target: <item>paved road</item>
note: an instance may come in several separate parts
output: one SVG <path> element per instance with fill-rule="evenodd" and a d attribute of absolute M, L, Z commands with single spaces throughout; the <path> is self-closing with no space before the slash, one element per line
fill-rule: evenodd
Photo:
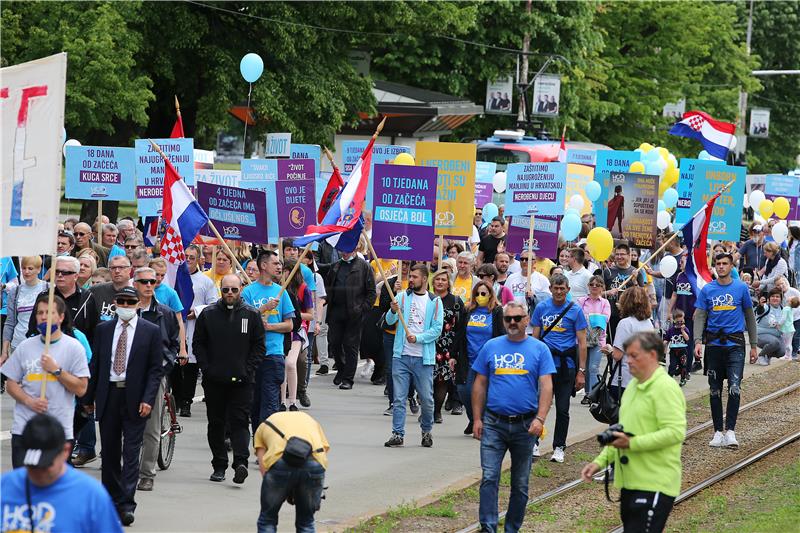
<path fill-rule="evenodd" d="M 419 429 L 414 416 L 407 423 L 406 448 L 388 449 L 381 444 L 388 438 L 391 428 L 390 417 L 381 415 L 387 404 L 381 389 L 360 378 L 352 391 L 341 391 L 332 386 L 332 376 L 313 378 L 310 393 L 313 404 L 309 412 L 322 423 L 331 444 L 330 465 L 326 480 L 329 490 L 317 517 L 319 530 L 339 530 L 358 522 L 358 518 L 376 514 L 405 502 L 422 501 L 453 486 L 463 486 L 480 477 L 478 442 L 461 434 L 467 421 L 465 416 L 445 415 L 444 423 L 434 427 L 434 448 L 426 449 L 419 447 Z M 243 486 L 233 486 L 231 470 L 223 483 L 208 482 L 211 471 L 210 458 L 205 436 L 205 410 L 203 402 L 194 404 L 192 419 L 181 419 L 185 431 L 178 438 L 175 458 L 170 469 L 157 475 L 154 492 L 137 494 L 138 507 L 133 531 L 152 532 L 202 531 L 207 532 L 253 531 L 259 510 L 260 481 L 256 465 L 250 464 L 250 476 Z M 583 439 L 604 427 L 595 422 L 577 398 L 573 400 L 570 442 Z M 0 421 L 4 431 L 10 427 L 13 400 L 4 394 L 0 399 Z M 10 466 L 10 444 L 7 431 L 0 436 L 0 467 L 6 471 Z M 707 389 L 702 375 L 696 375 L 685 389 L 688 396 L 695 396 Z M 293 531 L 293 508 L 286 505 L 280 516 L 280 531 Z M 100 479 L 100 460 L 88 464 L 83 470 Z M 745 376 L 767 368 L 746 365 Z M 547 426 L 552 436 L 554 416 L 549 416 Z M 549 451 L 552 440 L 548 437 L 543 445 L 543 451 Z"/>

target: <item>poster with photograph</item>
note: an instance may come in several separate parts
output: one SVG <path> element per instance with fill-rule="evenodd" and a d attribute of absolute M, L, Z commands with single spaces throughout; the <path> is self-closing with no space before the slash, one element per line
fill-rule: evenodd
<path fill-rule="evenodd" d="M 513 114 L 513 76 L 508 76 L 492 81 L 487 81 L 487 85 L 485 105 L 485 112 L 488 114 Z"/>
<path fill-rule="evenodd" d="M 611 172 L 608 191 L 608 211 L 606 225 L 614 238 L 630 240 L 635 247 L 650 248 L 654 245 L 657 230 L 656 219 L 659 177 L 655 175 L 621 172 Z"/>
<path fill-rule="evenodd" d="M 532 114 L 542 116 L 549 116 L 553 117 L 558 116 L 560 103 L 560 76 L 556 75 L 544 75 L 537 77 L 534 84 L 533 99 L 531 105 Z"/>
<path fill-rule="evenodd" d="M 769 134 L 770 113 L 770 109 L 760 108 L 751 109 L 749 128 L 748 134 L 752 137 L 759 138 L 768 138 Z"/>
<path fill-rule="evenodd" d="M 686 106 L 686 99 L 682 99 L 676 102 L 665 104 L 662 111 L 662 116 L 668 118 L 675 119 L 673 120 L 677 121 L 681 120 L 685 112 Z"/>

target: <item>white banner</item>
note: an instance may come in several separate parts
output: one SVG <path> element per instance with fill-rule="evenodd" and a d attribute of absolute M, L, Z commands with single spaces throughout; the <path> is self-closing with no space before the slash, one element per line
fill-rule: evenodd
<path fill-rule="evenodd" d="M 0 111 L 2 126 L 0 144 L 2 163 L 2 187 L 0 191 L 0 256 L 23 256 L 55 253 L 62 170 L 62 137 L 64 118 L 67 53 L 62 53 L 22 64 L 0 69 Z"/>

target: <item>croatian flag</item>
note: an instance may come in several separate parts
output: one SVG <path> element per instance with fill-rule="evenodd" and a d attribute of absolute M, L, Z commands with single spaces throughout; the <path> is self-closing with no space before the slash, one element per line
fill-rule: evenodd
<path fill-rule="evenodd" d="M 166 282 L 176 290 L 184 307 L 184 319 L 194 299 L 192 280 L 186 262 L 184 251 L 192 242 L 197 234 L 208 222 L 208 217 L 196 200 L 187 186 L 168 159 L 164 159 L 165 167 L 165 173 L 162 215 L 165 227 L 164 234 L 161 240 L 160 254 L 167 262 Z"/>
<path fill-rule="evenodd" d="M 705 150 L 712 156 L 722 160 L 726 160 L 729 150 L 736 146 L 735 129 L 735 124 L 716 120 L 706 113 L 699 111 L 689 111 L 683 114 L 683 119 L 672 126 L 669 133 L 673 135 L 692 138 L 701 142 Z"/>
<path fill-rule="evenodd" d="M 158 236 L 160 217 L 158 216 L 148 216 L 144 218 L 143 225 L 143 239 L 145 247 L 154 247 L 158 241 Z"/>
<path fill-rule="evenodd" d="M 557 162 L 564 163 L 567 161 L 567 153 L 565 143 L 565 129 L 562 135 L 561 142 L 557 158 Z"/>
<path fill-rule="evenodd" d="M 700 289 L 713 279 L 709 268 L 707 256 L 707 242 L 709 225 L 716 199 L 720 196 L 721 192 L 714 195 L 682 228 L 683 239 L 688 251 L 685 269 L 685 273 L 691 284 L 694 292 L 698 294 Z"/>
<path fill-rule="evenodd" d="M 363 225 L 361 213 L 369 183 L 372 151 L 375 138 L 373 137 L 368 144 L 350 175 L 347 182 L 334 198 L 323 219 L 319 225 L 308 225 L 305 236 L 298 238 L 294 241 L 297 246 L 302 246 L 315 241 L 326 240 L 338 250 L 347 253 L 353 251 L 357 246 Z"/>

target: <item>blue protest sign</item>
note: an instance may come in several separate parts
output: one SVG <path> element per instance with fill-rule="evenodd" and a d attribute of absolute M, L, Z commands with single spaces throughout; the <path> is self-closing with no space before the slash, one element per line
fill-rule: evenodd
<path fill-rule="evenodd" d="M 241 179 L 241 172 L 234 170 L 200 169 L 195 169 L 195 174 L 198 184 L 202 182 L 218 185 L 222 185 L 230 187 L 240 187 L 239 183 Z"/>
<path fill-rule="evenodd" d="M 165 166 L 161 156 L 155 150 L 148 139 L 136 139 L 135 144 L 135 149 L 137 184 L 138 214 L 142 216 L 153 216 L 160 215 L 162 209 Z M 188 186 L 194 186 L 196 182 L 194 175 L 194 153 L 193 138 L 179 138 L 177 139 L 153 139 L 168 158 L 180 176 Z"/>
<path fill-rule="evenodd" d="M 740 238 L 744 192 L 746 176 L 746 167 L 725 165 L 715 161 L 701 160 L 695 166 L 695 174 L 692 198 L 692 209 L 697 210 L 729 182 L 734 181 L 731 187 L 716 200 L 709 228 L 708 240 L 724 240 L 737 242 Z"/>
<path fill-rule="evenodd" d="M 66 146 L 65 197 L 70 199 L 127 201 L 136 199 L 135 153 L 133 148 L 82 146 Z"/>
<path fill-rule="evenodd" d="M 341 172 L 344 179 L 348 177 L 352 171 L 361 155 L 368 145 L 368 141 L 364 140 L 355 140 L 351 141 L 343 141 L 342 146 L 342 167 Z"/>
<path fill-rule="evenodd" d="M 291 133 L 268 133 L 266 138 L 265 151 L 265 157 L 290 157 L 291 153 Z"/>
<path fill-rule="evenodd" d="M 567 156 L 566 163 L 578 164 L 592 167 L 596 166 L 597 152 L 596 150 L 591 150 L 569 149 L 567 152 Z"/>
<path fill-rule="evenodd" d="M 696 212 L 703 204 L 699 201 L 693 201 L 693 193 L 698 163 L 705 162 L 716 164 L 724 164 L 724 161 L 705 160 L 685 158 L 680 160 L 679 165 L 679 180 L 677 185 L 678 201 L 676 208 L 676 214 L 675 223 L 677 227 L 682 227 Z"/>
<path fill-rule="evenodd" d="M 278 180 L 278 161 L 274 159 L 242 159 L 241 164 L 242 181 L 274 180 Z"/>
<path fill-rule="evenodd" d="M 608 205 L 608 191 L 610 176 L 610 172 L 628 172 L 631 164 L 636 161 L 640 161 L 640 153 L 633 151 L 600 150 L 596 152 L 596 164 L 595 168 L 594 179 L 601 187 L 601 193 L 598 201 L 594 203 L 595 212 L 597 221 L 603 221 L 607 220 Z"/>
<path fill-rule="evenodd" d="M 315 167 L 315 173 L 314 178 L 316 179 L 320 178 L 321 157 L 321 148 L 319 145 L 303 144 L 293 144 L 291 146 L 291 159 L 310 159 L 314 161 Z"/>
<path fill-rule="evenodd" d="M 505 194 L 505 216 L 534 215 L 563 215 L 566 189 L 566 163 L 516 163 L 506 166 L 507 186 Z"/>

